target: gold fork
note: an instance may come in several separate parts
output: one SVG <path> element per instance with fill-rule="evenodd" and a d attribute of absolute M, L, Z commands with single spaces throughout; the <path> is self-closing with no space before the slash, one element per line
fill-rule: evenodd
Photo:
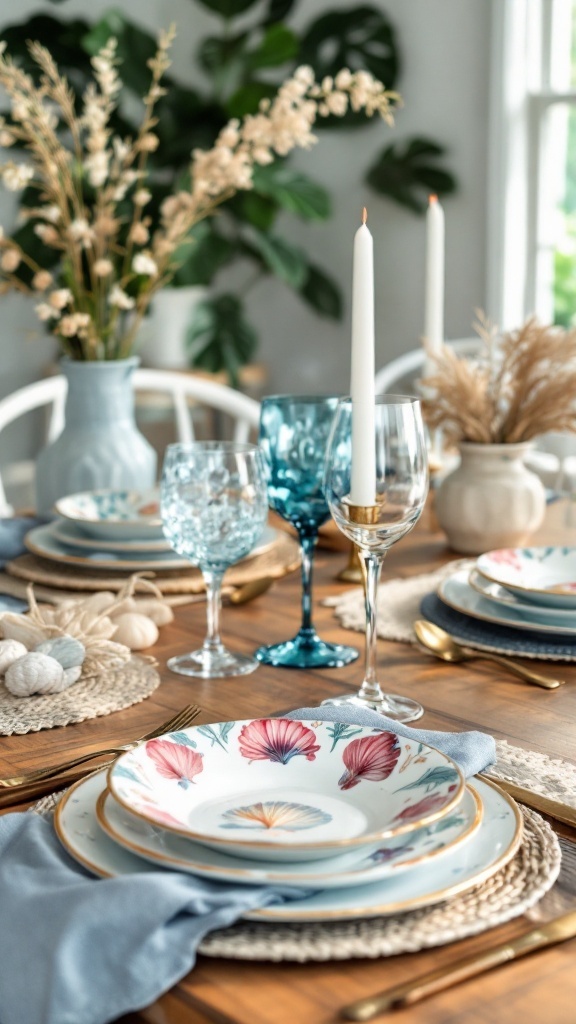
<path fill-rule="evenodd" d="M 197 718 L 202 710 L 195 705 L 188 705 L 171 718 L 139 739 L 126 744 L 101 749 L 87 753 L 66 761 L 30 771 L 22 775 L 9 778 L 0 779 L 0 789 L 11 789 L 32 784 L 40 780 L 51 778 L 95 758 L 109 754 L 120 754 L 134 748 L 144 741 L 156 738 L 166 733 L 177 731 L 188 726 Z"/>

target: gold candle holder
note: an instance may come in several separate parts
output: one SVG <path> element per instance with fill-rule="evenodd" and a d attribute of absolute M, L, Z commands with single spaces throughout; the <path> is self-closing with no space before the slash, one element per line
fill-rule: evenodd
<path fill-rule="evenodd" d="M 365 566 L 362 560 L 358 546 L 352 541 L 348 562 L 344 569 L 338 574 L 337 579 L 343 582 L 362 584 L 365 586 L 366 582 Z M 376 525 L 380 509 L 378 504 L 367 506 L 348 504 L 349 516 L 350 521 L 358 525 Z"/>

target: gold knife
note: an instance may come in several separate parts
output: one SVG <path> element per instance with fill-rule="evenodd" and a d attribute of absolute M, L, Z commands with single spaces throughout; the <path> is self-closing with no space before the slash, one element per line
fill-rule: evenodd
<path fill-rule="evenodd" d="M 525 805 L 543 813 L 563 823 L 576 827 L 576 809 L 542 795 L 529 790 L 516 784 L 483 772 L 479 777 L 484 778 L 492 782 L 509 794 L 512 798 Z"/>
<path fill-rule="evenodd" d="M 565 941 L 576 936 L 576 910 L 573 910 L 547 923 L 540 925 L 514 940 L 495 947 L 485 952 L 464 958 L 424 974 L 419 977 L 370 997 L 359 1000 L 343 1008 L 340 1012 L 343 1019 L 355 1021 L 367 1021 L 389 1010 L 408 1006 L 438 992 L 533 951 Z"/>

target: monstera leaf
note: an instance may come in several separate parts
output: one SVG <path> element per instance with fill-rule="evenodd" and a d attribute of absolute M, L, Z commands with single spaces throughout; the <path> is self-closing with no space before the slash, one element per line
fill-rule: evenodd
<path fill-rule="evenodd" d="M 321 16 L 310 26 L 302 39 L 299 56 L 301 62 L 312 66 L 320 79 L 325 75 L 333 75 L 342 68 L 348 67 L 352 70 L 367 69 L 388 88 L 393 88 L 399 72 L 399 56 L 393 27 L 384 12 L 369 6 L 357 6 L 348 10 L 331 12 Z"/>
<path fill-rule="evenodd" d="M 456 187 L 456 181 L 452 174 L 434 163 L 445 153 L 445 149 L 429 139 L 418 137 L 405 142 L 387 146 L 367 174 L 365 180 L 376 192 L 385 195 L 418 214 L 425 212 L 430 194 L 445 195 L 453 192 Z"/>
<path fill-rule="evenodd" d="M 191 365 L 213 372 L 218 372 L 223 369 L 227 371 L 233 384 L 237 383 L 239 370 L 241 366 L 250 361 L 257 347 L 257 334 L 245 318 L 242 303 L 237 297 L 231 294 L 224 294 L 199 303 L 187 334 L 187 344 Z"/>

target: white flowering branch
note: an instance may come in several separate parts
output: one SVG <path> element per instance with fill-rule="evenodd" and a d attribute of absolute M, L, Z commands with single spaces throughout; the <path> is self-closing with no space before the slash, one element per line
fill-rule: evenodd
<path fill-rule="evenodd" d="M 56 287 L 52 273 L 38 265 L 14 240 L 0 233 L 0 293 L 15 287 L 35 294 L 42 300 L 35 306 L 38 315 L 59 339 L 63 350 L 74 358 L 86 360 L 120 358 L 131 353 L 140 322 L 154 293 L 169 282 L 177 269 L 177 251 L 190 237 L 192 227 L 240 190 L 251 189 L 254 167 L 268 164 L 297 148 L 310 149 L 317 141 L 311 129 L 318 117 L 342 116 L 350 109 L 380 116 L 390 125 L 397 97 L 367 72 L 343 71 L 316 84 L 312 68 L 301 67 L 282 85 L 273 101 L 262 100 L 258 113 L 230 121 L 220 133 L 212 149 L 193 151 L 190 168 L 191 187 L 166 198 L 161 207 L 160 223 L 155 230 L 145 210 L 152 197 L 147 185 L 147 156 L 157 148 L 155 105 L 165 92 L 160 82 L 170 65 L 169 52 L 175 33 L 173 28 L 160 34 L 157 53 L 148 63 L 152 79 L 144 100 L 144 114 L 135 139 L 114 136 L 110 123 L 122 88 L 115 41 L 112 37 L 92 60 L 94 81 L 84 91 L 81 114 L 76 113 L 73 93 L 47 50 L 38 43 L 30 44 L 30 54 L 42 72 L 39 86 L 10 60 L 0 43 L 0 82 L 11 99 L 11 123 L 0 117 L 0 147 L 17 144 L 27 150 L 30 158 L 20 163 L 10 159 L 0 165 L 0 179 L 13 192 L 32 184 L 39 192 L 39 205 L 26 210 L 42 243 L 60 253 L 60 276 L 63 287 Z M 71 148 L 66 147 L 57 133 L 61 121 L 70 132 Z M 16 273 L 23 263 L 29 275 Z"/>

